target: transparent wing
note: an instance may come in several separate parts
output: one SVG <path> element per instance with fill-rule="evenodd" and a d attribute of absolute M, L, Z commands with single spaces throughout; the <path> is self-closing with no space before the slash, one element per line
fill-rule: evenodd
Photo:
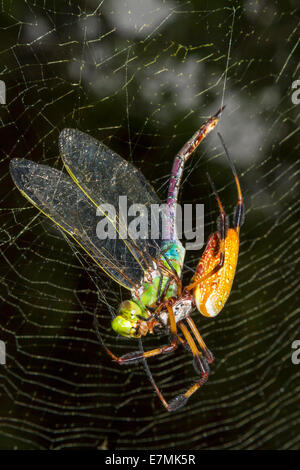
<path fill-rule="evenodd" d="M 66 168 L 72 178 L 96 207 L 109 203 L 116 209 L 117 217 L 116 221 L 111 222 L 116 226 L 117 224 L 118 237 L 114 245 L 114 256 L 119 259 L 119 250 L 123 253 L 127 249 L 142 268 L 145 264 L 142 257 L 141 252 L 145 257 L 148 253 L 155 257 L 155 252 L 161 242 L 161 236 L 154 241 L 151 236 L 151 228 L 159 232 L 159 220 L 151 218 L 150 205 L 160 203 L 154 190 L 139 170 L 110 149 L 102 143 L 79 130 L 66 128 L 60 133 L 59 140 L 60 152 Z M 120 196 L 124 196 L 122 204 L 126 204 L 122 213 L 127 214 L 127 209 L 139 206 L 143 208 L 145 224 L 144 228 L 145 234 L 144 238 L 133 239 L 130 230 L 130 223 L 121 216 L 120 205 Z M 122 233 L 123 239 L 118 238 Z M 128 199 L 124 203 L 124 197 Z"/>
<path fill-rule="evenodd" d="M 59 134 L 59 144 L 60 152 L 67 170 L 76 182 L 94 203 L 97 207 L 100 204 L 108 202 L 118 208 L 120 194 L 121 195 L 127 196 L 128 206 L 135 204 L 143 204 L 148 207 L 151 204 L 160 202 L 154 190 L 139 170 L 129 162 L 125 160 L 102 143 L 81 131 L 74 129 L 66 128 Z"/>
<path fill-rule="evenodd" d="M 96 212 L 96 207 L 81 189 L 66 175 L 62 172 L 47 166 L 39 164 L 23 159 L 13 159 L 10 163 L 10 172 L 16 185 L 24 196 L 44 214 L 70 235 L 93 259 L 102 269 L 116 281 L 125 287 L 130 289 L 139 282 L 146 266 L 136 262 L 138 249 L 136 248 L 135 257 L 122 241 L 108 238 L 99 240 L 96 230 L 99 219 Z M 115 221 L 111 221 L 112 226 Z"/>

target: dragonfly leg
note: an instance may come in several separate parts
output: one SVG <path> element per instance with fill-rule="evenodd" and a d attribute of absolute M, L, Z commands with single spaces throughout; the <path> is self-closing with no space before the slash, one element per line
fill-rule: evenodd
<path fill-rule="evenodd" d="M 162 289 L 163 273 L 162 270 L 160 273 L 160 277 L 158 289 L 158 297 L 156 301 L 157 305 L 158 303 L 160 307 L 160 309 L 166 305 L 163 300 L 167 293 L 171 283 L 174 278 L 178 288 L 177 292 L 180 293 L 176 295 L 181 295 L 181 282 L 180 278 L 179 278 L 176 273 L 176 278 L 173 273 L 168 274 L 168 279 L 166 284 L 163 290 Z"/>
<path fill-rule="evenodd" d="M 165 296 L 166 295 L 171 283 L 172 279 L 173 278 L 169 277 L 167 282 L 162 292 L 159 289 L 159 296 L 157 300 L 157 303 L 163 306 L 164 306 L 163 300 Z M 161 286 L 160 287 L 161 289 Z"/>
<path fill-rule="evenodd" d="M 163 263 L 159 262 L 157 263 L 158 265 L 161 269 L 161 275 L 162 277 L 164 272 L 168 277 L 168 281 L 164 289 L 163 293 L 161 293 L 161 284 L 160 282 L 158 293 L 159 291 L 159 296 L 157 302 L 158 303 L 160 303 L 166 294 L 169 288 L 171 281 L 174 280 L 177 286 L 177 296 L 180 296 L 182 292 L 182 282 L 175 269 L 169 262 L 169 261 L 166 257 L 165 259 L 169 266 L 169 268 L 166 267 Z"/>
<path fill-rule="evenodd" d="M 180 296 L 182 291 L 182 282 L 175 269 L 170 262 L 170 261 L 165 255 L 164 258 L 169 267 L 168 269 L 168 273 L 175 281 L 177 285 L 177 296 Z M 165 266 L 162 264 L 159 265 L 164 269 L 165 269 Z"/>
<path fill-rule="evenodd" d="M 161 289 L 162 289 L 163 274 L 164 273 L 160 272 L 160 276 L 158 289 L 157 293 L 158 291 L 158 300 L 157 300 L 159 304 L 161 303 L 162 295 Z"/>

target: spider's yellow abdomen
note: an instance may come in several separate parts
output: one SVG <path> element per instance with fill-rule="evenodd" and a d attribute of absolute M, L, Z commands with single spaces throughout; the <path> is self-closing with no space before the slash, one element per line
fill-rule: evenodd
<path fill-rule="evenodd" d="M 225 257 L 223 266 L 215 273 L 205 279 L 196 286 L 193 291 L 195 303 L 201 314 L 207 317 L 214 317 L 222 310 L 229 296 L 231 289 L 235 273 L 237 263 L 239 247 L 239 238 L 237 233 L 234 229 L 228 228 L 225 240 Z M 220 261 L 220 254 L 221 240 L 219 232 L 215 232 L 210 237 L 208 243 L 201 259 L 197 267 L 193 281 L 206 276 L 217 266 Z"/>

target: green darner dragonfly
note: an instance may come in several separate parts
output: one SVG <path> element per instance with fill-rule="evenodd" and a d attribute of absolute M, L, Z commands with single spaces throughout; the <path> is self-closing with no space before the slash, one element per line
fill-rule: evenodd
<path fill-rule="evenodd" d="M 220 273 L 224 273 L 225 247 L 227 232 L 224 216 L 222 229 L 214 234 L 199 263 L 191 285 L 183 290 L 181 280 L 185 251 L 176 233 L 176 206 L 184 164 L 199 144 L 217 124 L 222 108 L 201 127 L 176 155 L 170 180 L 165 218 L 168 224 L 168 238 L 154 240 L 150 238 L 133 239 L 120 216 L 112 216 L 105 210 L 107 203 L 114 207 L 118 207 L 120 196 L 127 195 L 127 205 L 137 204 L 147 208 L 160 202 L 152 187 L 135 167 L 103 144 L 79 130 L 65 129 L 59 134 L 59 148 L 68 175 L 51 167 L 23 159 L 13 159 L 10 164 L 10 171 L 15 184 L 24 196 L 45 215 L 71 236 L 105 273 L 131 292 L 131 299 L 121 302 L 118 314 L 112 321 L 112 327 L 115 332 L 125 337 L 136 338 L 165 331 L 170 333 L 170 344 L 145 352 L 138 351 L 118 357 L 102 343 L 108 354 L 121 365 L 174 351 L 180 343 L 193 353 L 194 367 L 201 378 L 184 393 L 178 395 L 168 403 L 159 390 L 150 373 L 149 378 L 167 411 L 174 411 L 184 406 L 191 395 L 206 382 L 209 374 L 209 363 L 213 363 L 213 357 L 199 333 L 190 315 L 196 305 L 205 316 L 215 316 L 222 308 L 230 292 L 237 259 L 237 253 L 232 264 L 233 273 L 229 286 L 216 307 L 212 307 L 210 298 L 205 304 L 200 298 L 204 291 L 198 289 L 204 281 L 207 292 L 212 278 L 216 290 L 216 283 L 223 281 Z M 123 233 L 122 237 L 99 237 L 96 230 L 100 212 L 108 225 L 116 230 L 117 234 Z M 230 159 L 227 155 L 236 180 L 239 197 L 236 213 L 235 234 L 240 229 L 242 215 L 242 199 L 236 172 Z M 216 191 L 213 187 L 223 217 L 225 213 Z M 201 311 L 201 304 L 207 307 L 206 311 Z M 230 258 L 232 242 L 228 247 Z"/>

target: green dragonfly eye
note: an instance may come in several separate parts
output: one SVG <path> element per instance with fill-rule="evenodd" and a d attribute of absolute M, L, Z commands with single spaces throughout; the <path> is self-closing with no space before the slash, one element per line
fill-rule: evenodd
<path fill-rule="evenodd" d="M 134 301 L 130 300 L 126 300 L 121 303 L 119 309 L 119 314 L 112 322 L 112 327 L 115 332 L 123 336 L 128 337 L 132 337 L 137 336 L 137 326 L 139 321 L 142 316 L 143 318 L 143 313 L 141 309 Z"/>

